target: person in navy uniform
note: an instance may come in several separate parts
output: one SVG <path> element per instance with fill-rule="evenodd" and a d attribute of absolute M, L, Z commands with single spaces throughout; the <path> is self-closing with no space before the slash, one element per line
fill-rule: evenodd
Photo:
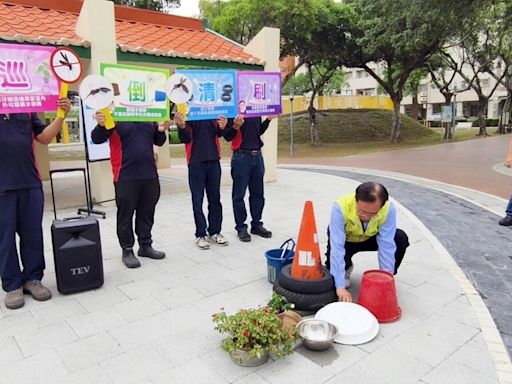
<path fill-rule="evenodd" d="M 277 116 L 268 116 L 264 121 L 259 117 L 248 118 L 238 115 L 233 121 L 229 121 L 227 131 L 224 137 L 227 141 L 231 141 L 231 147 L 233 151 L 231 162 L 231 174 L 233 182 L 232 189 L 232 201 L 237 233 L 240 240 L 244 242 L 251 242 L 251 236 L 248 232 L 248 227 L 246 223 L 247 215 L 244 198 L 247 189 L 249 189 L 249 206 L 252 219 L 250 233 L 269 239 L 273 234 L 263 226 L 262 215 L 265 202 L 264 193 L 264 177 L 265 169 L 261 149 L 263 145 L 261 138 L 269 126 L 270 121 Z"/>
<path fill-rule="evenodd" d="M 166 253 L 153 249 L 151 232 L 154 222 L 155 208 L 160 196 L 160 187 L 153 149 L 153 145 L 162 146 L 166 141 L 166 132 L 171 124 L 169 120 L 159 124 L 150 122 L 116 122 L 115 127 L 111 129 L 105 129 L 105 115 L 100 111 L 96 111 L 97 126 L 92 131 L 92 141 L 97 144 L 101 144 L 108 139 L 110 147 L 110 158 L 112 166 L 117 210 L 117 234 L 122 251 L 122 262 L 129 268 L 137 268 L 141 265 L 132 248 L 135 241 L 133 230 L 133 217 L 135 213 L 135 232 L 137 236 L 139 245 L 138 256 L 154 259 L 163 259 Z"/>
<path fill-rule="evenodd" d="M 191 192 L 194 217 L 196 229 L 195 234 L 197 246 L 201 249 L 209 249 L 210 240 L 219 245 L 228 246 L 228 240 L 221 234 L 222 218 L 222 205 L 220 199 L 220 182 L 221 178 L 220 155 L 220 145 L 219 138 L 224 136 L 227 119 L 222 116 L 211 120 L 185 121 L 185 116 L 179 111 L 175 116 L 180 141 L 185 144 L 187 157 L 189 185 Z M 208 224 L 203 212 L 203 202 L 205 190 L 208 201 Z"/>
<path fill-rule="evenodd" d="M 23 113 L 7 114 L 0 114 L 0 272 L 3 290 L 7 292 L 5 302 L 6 308 L 13 309 L 21 308 L 25 304 L 23 292 L 30 293 L 35 300 L 43 301 L 51 298 L 51 291 L 41 283 L 45 266 L 42 225 L 44 197 L 41 181 L 34 152 L 34 140 L 45 145 L 49 144 L 61 129 L 64 119 L 58 116 L 48 127 L 33 113 Z M 67 114 L 71 108 L 70 99 L 60 98 L 57 105 Z M 22 269 L 19 262 L 16 241 L 16 233 L 19 237 L 19 247 Z"/>

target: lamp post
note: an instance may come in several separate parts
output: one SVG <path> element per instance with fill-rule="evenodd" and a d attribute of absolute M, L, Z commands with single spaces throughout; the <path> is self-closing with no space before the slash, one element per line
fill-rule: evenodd
<path fill-rule="evenodd" d="M 290 156 L 293 157 L 294 155 L 294 137 L 293 116 L 293 104 L 295 88 L 291 87 L 289 92 L 289 98 L 291 103 L 290 106 Z"/>

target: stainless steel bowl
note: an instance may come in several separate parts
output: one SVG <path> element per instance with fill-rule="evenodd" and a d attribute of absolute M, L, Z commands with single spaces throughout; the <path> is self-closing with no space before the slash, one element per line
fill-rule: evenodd
<path fill-rule="evenodd" d="M 320 351 L 328 348 L 333 344 L 334 338 L 338 335 L 338 330 L 336 326 L 328 322 L 317 319 L 306 319 L 301 321 L 297 324 L 297 328 L 299 336 L 305 346 L 310 349 Z"/>

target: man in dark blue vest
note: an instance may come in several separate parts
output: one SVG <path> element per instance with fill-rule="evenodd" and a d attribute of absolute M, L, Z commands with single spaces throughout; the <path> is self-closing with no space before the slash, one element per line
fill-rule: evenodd
<path fill-rule="evenodd" d="M 249 242 L 251 237 L 247 230 L 248 226 L 245 223 L 247 215 L 244 199 L 247 189 L 249 189 L 249 205 L 252 219 L 250 233 L 269 239 L 273 234 L 264 227 L 261 220 L 265 201 L 264 194 L 264 176 L 265 170 L 263 158 L 261 151 L 263 144 L 261 137 L 265 132 L 274 116 L 268 116 L 263 122 L 260 117 L 246 118 L 238 115 L 234 120 L 229 122 L 225 136 L 226 141 L 230 141 L 233 152 L 231 163 L 231 173 L 233 181 L 232 192 L 232 201 L 237 233 L 240 240 L 244 242 Z"/>
<path fill-rule="evenodd" d="M 33 113 L 19 113 L 14 114 L 0 114 L 0 272 L 3 290 L 7 292 L 4 305 L 11 310 L 24 306 L 24 293 L 30 293 L 36 300 L 43 301 L 51 298 L 51 291 L 41 284 L 45 267 L 42 226 L 44 196 L 34 149 L 35 140 L 42 144 L 48 145 L 61 129 L 64 118 L 58 117 L 47 126 Z M 68 98 L 58 100 L 58 106 L 67 114 L 72 107 Z M 16 234 L 18 234 L 22 269 L 19 262 L 16 242 Z"/>
<path fill-rule="evenodd" d="M 92 141 L 98 145 L 109 139 L 110 151 L 110 158 L 112 166 L 117 210 L 117 234 L 122 250 L 122 262 L 129 268 L 137 268 L 141 265 L 134 253 L 132 248 L 135 241 L 133 230 L 133 218 L 135 213 L 135 231 L 137 235 L 139 244 L 138 256 L 162 260 L 166 253 L 153 249 L 152 244 L 151 230 L 154 223 L 155 208 L 160 196 L 160 187 L 153 150 L 153 145 L 161 146 L 167 141 L 165 132 L 171 126 L 169 121 L 158 124 L 150 122 L 117 122 L 113 129 L 105 129 L 105 115 L 100 110 L 96 114 L 97 125 L 92 132 Z"/>

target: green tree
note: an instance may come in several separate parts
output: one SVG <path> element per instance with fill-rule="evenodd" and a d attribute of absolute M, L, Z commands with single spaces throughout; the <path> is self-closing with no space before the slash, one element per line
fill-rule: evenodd
<path fill-rule="evenodd" d="M 479 136 L 487 136 L 485 119 L 488 102 L 499 85 L 506 84 L 506 78 L 509 71 L 511 59 L 510 54 L 510 27 L 507 16 L 508 2 L 500 1 L 493 1 L 481 9 L 479 13 L 467 23 L 466 28 L 461 31 L 456 47 L 443 52 L 452 69 L 463 79 L 466 87 L 470 88 L 476 93 L 478 100 L 478 110 L 477 114 L 479 126 Z M 494 86 L 490 87 L 489 75 L 496 80 Z"/>
<path fill-rule="evenodd" d="M 208 27 L 240 44 L 245 45 L 265 26 L 274 26 L 272 20 L 272 11 L 274 7 L 273 1 L 265 0 L 231 0 L 227 1 L 213 0 L 200 0 L 199 5 L 201 16 L 208 21 Z"/>
<path fill-rule="evenodd" d="M 116 4 L 145 9 L 157 11 L 165 11 L 170 8 L 178 8 L 181 4 L 181 0 L 111 0 Z"/>
<path fill-rule="evenodd" d="M 481 4 L 479 0 L 463 0 L 448 2 L 441 0 L 347 0 L 346 3 L 353 9 L 355 16 L 350 24 L 350 38 L 345 52 L 341 53 L 345 66 L 363 68 L 383 87 L 393 101 L 394 111 L 390 142 L 397 143 L 400 139 L 400 103 L 403 97 L 406 83 L 411 74 L 415 69 L 423 67 L 428 59 L 442 47 L 456 32 L 461 20 L 472 18 Z M 370 67 L 371 62 L 380 63 L 386 68 L 386 72 Z"/>

